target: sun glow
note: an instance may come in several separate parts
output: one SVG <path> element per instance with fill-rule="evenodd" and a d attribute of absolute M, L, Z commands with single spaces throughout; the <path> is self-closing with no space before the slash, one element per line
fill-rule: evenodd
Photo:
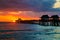
<path fill-rule="evenodd" d="M 15 22 L 15 21 L 17 18 L 16 17 L 7 15 L 8 16 L 1 16 L 0 14 L 0 21 L 3 22 Z"/>

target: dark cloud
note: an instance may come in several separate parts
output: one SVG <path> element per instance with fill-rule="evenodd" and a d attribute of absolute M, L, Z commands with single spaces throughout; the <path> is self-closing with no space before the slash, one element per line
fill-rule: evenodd
<path fill-rule="evenodd" d="M 0 0 L 0 10 L 16 10 L 29 11 L 56 11 L 60 10 L 60 9 L 54 9 L 52 8 L 54 4 L 56 1 L 57 0 Z"/>

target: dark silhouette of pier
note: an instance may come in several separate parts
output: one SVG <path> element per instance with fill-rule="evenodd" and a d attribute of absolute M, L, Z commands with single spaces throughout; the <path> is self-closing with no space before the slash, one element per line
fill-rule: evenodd
<path fill-rule="evenodd" d="M 39 24 L 44 25 L 48 25 L 49 17 L 48 15 L 44 15 L 40 17 L 41 19 L 40 21 L 39 19 Z"/>
<path fill-rule="evenodd" d="M 60 17 L 57 15 L 53 15 L 50 17 L 47 15 L 42 15 L 39 20 L 23 20 L 19 18 L 18 19 L 17 21 L 16 19 L 16 23 L 20 23 L 29 24 L 37 24 L 45 26 L 60 26 Z"/>
<path fill-rule="evenodd" d="M 35 24 L 36 21 L 39 21 L 37 20 L 23 20 L 19 18 L 20 19 L 16 20 L 17 23 L 21 23 L 28 24 Z"/>
<path fill-rule="evenodd" d="M 53 15 L 50 17 L 54 19 L 51 20 L 51 24 L 54 26 L 59 26 L 59 22 L 58 24 L 59 20 L 59 16 L 57 15 Z"/>
<path fill-rule="evenodd" d="M 39 25 L 50 26 L 60 26 L 60 22 L 59 18 L 60 18 L 58 15 L 53 15 L 50 17 L 47 15 L 43 15 L 41 18 L 41 20 L 39 20 Z"/>

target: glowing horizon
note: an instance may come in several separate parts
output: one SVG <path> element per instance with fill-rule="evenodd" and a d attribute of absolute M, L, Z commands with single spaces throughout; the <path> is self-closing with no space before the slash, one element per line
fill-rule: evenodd
<path fill-rule="evenodd" d="M 18 20 L 16 19 L 21 18 L 23 20 L 38 20 L 38 17 L 33 18 L 35 17 L 31 17 L 27 15 L 24 14 L 26 14 L 25 11 L 20 11 L 14 12 L 15 11 L 10 12 L 12 11 L 5 12 L 7 11 L 3 12 L 0 11 L 0 22 L 15 22 L 15 20 Z M 5 14 L 4 15 L 4 13 L 5 13 Z"/>

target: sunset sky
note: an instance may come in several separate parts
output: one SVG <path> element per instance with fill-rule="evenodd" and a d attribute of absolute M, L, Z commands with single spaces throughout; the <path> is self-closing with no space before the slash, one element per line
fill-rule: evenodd
<path fill-rule="evenodd" d="M 35 19 L 36 20 L 40 18 L 38 17 L 42 17 L 40 16 L 47 14 L 50 16 L 56 14 L 54 15 L 59 15 L 60 17 L 60 0 L 0 0 L 0 22 L 15 22 L 15 20 L 18 20 L 16 19 L 21 18 L 23 20 L 31 20 Z"/>

